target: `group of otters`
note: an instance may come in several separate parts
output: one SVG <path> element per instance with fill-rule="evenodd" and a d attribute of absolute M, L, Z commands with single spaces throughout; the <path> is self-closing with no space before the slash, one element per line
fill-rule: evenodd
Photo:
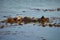
<path fill-rule="evenodd" d="M 24 17 L 24 18 L 20 16 L 17 16 L 13 18 L 11 17 L 10 17 L 5 20 L 4 21 L 4 22 L 7 26 L 8 22 L 10 24 L 14 24 L 15 23 L 19 25 L 22 25 L 23 22 L 25 24 L 30 23 L 34 23 L 38 22 L 39 23 L 43 26 L 47 25 L 45 24 L 49 22 L 49 18 L 45 18 L 43 15 L 41 18 L 37 18 L 33 17 L 33 18 L 28 17 Z M 56 25 L 50 24 L 47 26 L 56 26 Z M 60 25 L 57 25 L 58 26 L 60 27 Z"/>
<path fill-rule="evenodd" d="M 15 23 L 21 25 L 21 23 L 27 24 L 28 23 L 32 23 L 30 22 L 34 23 L 38 22 L 42 24 L 43 25 L 47 22 L 49 22 L 49 18 L 45 18 L 43 15 L 41 18 L 37 18 L 37 19 L 33 17 L 34 18 L 26 17 L 22 18 L 21 16 L 17 16 L 13 18 L 11 17 L 10 17 L 5 20 L 5 24 L 10 23 L 11 24 Z"/>

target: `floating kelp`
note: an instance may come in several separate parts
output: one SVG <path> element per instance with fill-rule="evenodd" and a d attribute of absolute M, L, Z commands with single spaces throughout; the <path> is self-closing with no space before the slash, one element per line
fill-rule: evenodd
<path fill-rule="evenodd" d="M 1 26 L 0 27 L 0 28 L 4 28 L 4 25 L 3 25 Z"/>
<path fill-rule="evenodd" d="M 47 12 L 59 11 L 60 11 L 60 8 L 50 9 L 46 9 L 34 8 L 30 9 L 32 10 L 41 11 L 45 12 L 49 11 Z"/>
<path fill-rule="evenodd" d="M 57 8 L 57 11 L 60 11 L 60 8 Z"/>

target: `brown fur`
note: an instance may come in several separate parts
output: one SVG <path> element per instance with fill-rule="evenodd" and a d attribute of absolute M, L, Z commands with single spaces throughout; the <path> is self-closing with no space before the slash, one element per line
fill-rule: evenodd
<path fill-rule="evenodd" d="M 19 19 L 15 17 L 15 18 L 10 17 L 5 20 L 6 25 L 7 23 L 14 24 L 12 23 L 20 24 L 22 22 L 22 18 L 20 16 L 20 19 Z"/>
<path fill-rule="evenodd" d="M 29 17 L 25 17 L 24 16 L 23 21 L 25 24 L 30 23 L 32 19 Z"/>
<path fill-rule="evenodd" d="M 44 17 L 43 15 L 42 17 L 38 19 L 38 22 L 42 24 L 43 25 L 47 22 L 49 22 L 49 19 Z"/>

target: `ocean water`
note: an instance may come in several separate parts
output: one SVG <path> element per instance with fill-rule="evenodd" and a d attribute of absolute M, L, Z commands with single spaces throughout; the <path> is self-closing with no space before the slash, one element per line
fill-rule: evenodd
<path fill-rule="evenodd" d="M 20 16 L 25 17 L 26 16 L 40 18 L 42 16 L 49 17 L 47 18 L 54 17 L 59 17 L 60 18 L 60 11 L 55 11 L 51 12 L 47 11 L 48 12 L 44 12 L 41 10 L 42 11 L 35 10 L 31 10 L 35 8 L 42 9 L 51 9 L 60 8 L 60 4 L 59 6 L 60 2 L 60 0 L 0 0 L 0 20 L 4 20 L 7 19 L 2 16 L 8 16 L 6 17 L 12 16 L 10 17 Z M 60 28 L 58 27 L 53 27 L 45 26 L 47 27 L 38 26 L 39 24 L 34 25 L 30 23 L 31 24 L 17 25 L 6 25 L 2 30 L 0 27 L 0 40 L 45 40 L 43 39 L 48 40 L 60 40 Z M 58 22 L 57 18 L 54 22 L 56 23 L 60 23 L 60 20 Z M 1 26 L 1 22 L 0 24 Z M 24 11 L 26 12 L 23 12 Z"/>

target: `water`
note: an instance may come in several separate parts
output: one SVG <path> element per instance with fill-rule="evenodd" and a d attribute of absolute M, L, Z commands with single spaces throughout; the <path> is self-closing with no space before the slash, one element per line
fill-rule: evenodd
<path fill-rule="evenodd" d="M 2 16 L 11 16 L 12 17 L 19 16 L 26 17 L 24 16 L 34 17 L 38 18 L 44 15 L 44 16 L 49 18 L 52 17 L 60 17 L 60 11 L 46 12 L 34 10 L 30 10 L 35 8 L 44 9 L 52 9 L 59 8 L 60 7 L 59 3 L 60 5 L 60 0 L 0 0 L 0 20 L 4 20 L 7 19 Z M 24 24 L 23 26 L 19 25 L 11 25 L 13 26 L 8 25 L 6 26 L 2 29 L 0 29 L 0 40 L 44 40 L 42 39 L 51 40 L 60 40 L 60 28 L 55 27 L 51 27 L 47 26 L 46 27 L 38 26 L 38 24 L 34 25 L 34 26 L 31 24 Z M 56 22 L 60 22 L 60 21 L 54 21 Z M 22 12 L 25 11 L 27 12 Z M 0 25 L 1 25 L 1 24 L 0 23 Z"/>

